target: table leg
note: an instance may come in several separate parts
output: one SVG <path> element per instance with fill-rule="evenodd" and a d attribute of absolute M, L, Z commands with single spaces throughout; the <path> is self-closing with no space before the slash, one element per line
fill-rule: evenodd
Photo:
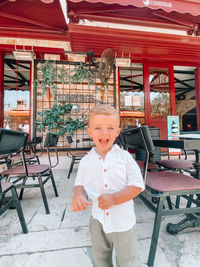
<path fill-rule="evenodd" d="M 187 214 L 185 218 L 178 223 L 176 224 L 168 223 L 166 229 L 167 232 L 173 235 L 175 235 L 179 232 L 185 229 L 193 227 L 197 227 L 200 226 L 200 213 L 195 213 L 197 214 Z M 200 196 L 199 194 L 195 195 L 197 196 L 196 202 L 198 207 L 200 206 Z M 190 199 L 188 199 L 187 207 L 190 207 L 191 205 L 193 196 L 191 194 Z"/>
<path fill-rule="evenodd" d="M 195 163 L 193 164 L 196 171 L 196 173 L 195 178 L 200 179 L 200 151 L 199 150 L 195 150 Z"/>
<path fill-rule="evenodd" d="M 173 235 L 175 235 L 179 232 L 185 229 L 192 227 L 196 227 L 200 226 L 200 216 L 199 216 L 195 214 L 188 214 L 183 220 L 176 224 L 168 223 L 166 228 L 167 232 Z"/>
<path fill-rule="evenodd" d="M 200 226 L 200 214 L 187 214 L 185 218 L 178 223 L 176 224 L 168 223 L 166 228 L 167 232 L 173 235 L 175 235 L 179 232 L 183 230 L 191 227 L 195 227 Z M 196 179 L 200 179 L 200 151 L 198 150 L 194 150 L 195 152 L 195 160 L 194 167 L 196 171 L 195 177 Z M 200 203 L 200 196 L 199 194 L 195 196 L 197 196 L 197 200 L 199 204 L 197 204 L 199 207 Z"/>

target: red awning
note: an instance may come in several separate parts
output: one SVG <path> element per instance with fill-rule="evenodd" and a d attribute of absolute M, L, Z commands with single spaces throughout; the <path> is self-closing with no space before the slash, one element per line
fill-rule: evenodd
<path fill-rule="evenodd" d="M 106 4 L 118 4 L 123 6 L 127 6 L 129 5 L 137 7 L 147 7 L 154 10 L 158 9 L 162 9 L 167 12 L 170 12 L 175 11 L 179 13 L 189 13 L 194 16 L 196 16 L 200 14 L 200 0 L 86 0 L 86 2 L 94 3 L 98 3 L 100 2 Z M 71 0 L 68 2 L 82 2 L 82 0 Z"/>

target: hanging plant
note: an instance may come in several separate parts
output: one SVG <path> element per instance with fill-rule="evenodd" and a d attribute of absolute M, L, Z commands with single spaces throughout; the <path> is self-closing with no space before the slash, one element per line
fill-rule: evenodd
<path fill-rule="evenodd" d="M 76 83 L 81 83 L 85 81 L 86 79 L 88 83 L 88 86 L 96 84 L 95 83 L 95 76 L 91 68 L 89 68 L 85 63 L 84 65 L 81 61 L 80 64 L 81 65 L 76 66 L 74 70 L 75 71 L 74 75 L 72 75 L 71 83 L 75 84 Z"/>
<path fill-rule="evenodd" d="M 49 132 L 50 131 L 57 130 L 59 135 L 64 136 L 65 133 L 72 134 L 78 129 L 83 129 L 85 125 L 86 121 L 85 116 L 72 118 L 74 116 L 71 116 L 72 104 L 57 104 L 57 93 L 58 89 L 57 87 L 57 83 L 68 84 L 75 84 L 84 82 L 88 83 L 88 87 L 94 84 L 96 91 L 102 91 L 103 87 L 99 88 L 95 82 L 95 78 L 97 69 L 92 68 L 91 66 L 81 62 L 72 69 L 59 68 L 61 69 L 58 73 L 53 63 L 48 60 L 40 64 L 39 71 L 41 75 L 40 78 L 34 81 L 34 86 L 37 87 L 42 88 L 42 92 L 41 95 L 44 96 L 47 94 L 47 89 L 49 89 L 53 96 L 53 106 L 41 112 L 38 112 L 38 115 L 41 116 L 41 120 L 37 120 L 38 126 L 38 131 L 45 131 L 47 128 Z"/>
<path fill-rule="evenodd" d="M 54 103 L 56 103 L 57 97 L 57 90 L 58 90 L 56 82 L 57 82 L 57 78 L 56 69 L 51 62 L 47 60 L 44 64 L 41 64 L 41 66 L 39 69 L 39 70 L 41 73 L 41 81 L 38 79 L 37 78 L 34 82 L 34 86 L 40 87 L 41 85 L 42 90 L 42 94 L 40 95 L 44 96 L 46 94 L 48 87 L 52 93 L 54 101 Z"/>
<path fill-rule="evenodd" d="M 73 105 L 71 104 L 66 104 L 60 105 L 54 104 L 51 108 L 37 113 L 42 117 L 42 121 L 38 120 L 38 127 L 39 131 L 45 131 L 47 127 L 48 131 L 50 131 L 57 130 L 59 135 L 62 136 L 66 133 L 73 135 L 75 130 L 79 129 L 83 129 L 85 125 L 86 122 L 84 118 L 78 118 L 72 119 L 70 115 Z"/>
<path fill-rule="evenodd" d="M 88 87 L 89 87 L 94 84 L 97 89 L 98 87 L 99 86 L 95 85 L 95 70 L 94 69 L 90 69 L 92 68 L 86 64 L 82 63 L 84 62 L 79 62 L 81 63 L 73 69 L 67 71 L 64 69 L 60 69 L 60 76 L 59 74 L 60 82 L 63 84 L 74 84 L 81 83 L 85 82 L 88 83 Z"/>
<path fill-rule="evenodd" d="M 59 79 L 60 77 L 60 82 L 63 84 L 69 84 L 70 80 L 70 72 L 72 71 L 67 72 L 66 70 L 62 68 L 61 70 L 60 68 L 60 74 Z"/>
<path fill-rule="evenodd" d="M 61 82 L 63 84 L 74 84 L 86 82 L 88 83 L 88 85 L 89 89 L 91 85 L 94 85 L 97 92 L 100 91 L 104 90 L 104 86 L 105 86 L 107 91 L 108 89 L 108 83 L 106 79 L 102 87 L 98 87 L 95 81 L 95 72 L 98 71 L 93 69 L 88 65 L 82 62 L 77 66 L 76 65 L 74 69 L 67 71 L 66 70 L 61 68 L 60 71 L 60 75 L 57 76 L 56 68 L 53 65 L 53 63 L 47 60 L 45 63 L 41 64 L 39 70 L 41 73 L 41 80 L 37 79 L 34 80 L 34 87 L 41 87 L 42 89 L 42 94 L 40 95 L 44 96 L 47 92 L 48 87 L 52 93 L 54 101 L 55 104 L 57 100 L 57 82 Z"/>

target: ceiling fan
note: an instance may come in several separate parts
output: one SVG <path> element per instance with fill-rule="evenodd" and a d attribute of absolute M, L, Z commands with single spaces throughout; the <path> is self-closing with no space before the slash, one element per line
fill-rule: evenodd
<path fill-rule="evenodd" d="M 105 84 L 108 80 L 111 75 L 112 71 L 113 71 L 114 59 L 114 54 L 112 50 L 108 48 L 104 50 L 101 56 L 100 62 L 99 65 L 99 76 L 101 81 Z"/>

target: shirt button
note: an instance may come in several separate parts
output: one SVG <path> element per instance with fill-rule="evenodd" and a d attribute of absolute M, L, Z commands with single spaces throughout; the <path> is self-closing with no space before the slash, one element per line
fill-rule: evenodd
<path fill-rule="evenodd" d="M 109 214 L 109 212 L 106 212 L 107 217 Z"/>
<path fill-rule="evenodd" d="M 104 168 L 104 172 L 107 172 L 106 168 L 105 170 Z"/>
<path fill-rule="evenodd" d="M 108 184 L 105 184 L 106 189 L 108 186 Z"/>

